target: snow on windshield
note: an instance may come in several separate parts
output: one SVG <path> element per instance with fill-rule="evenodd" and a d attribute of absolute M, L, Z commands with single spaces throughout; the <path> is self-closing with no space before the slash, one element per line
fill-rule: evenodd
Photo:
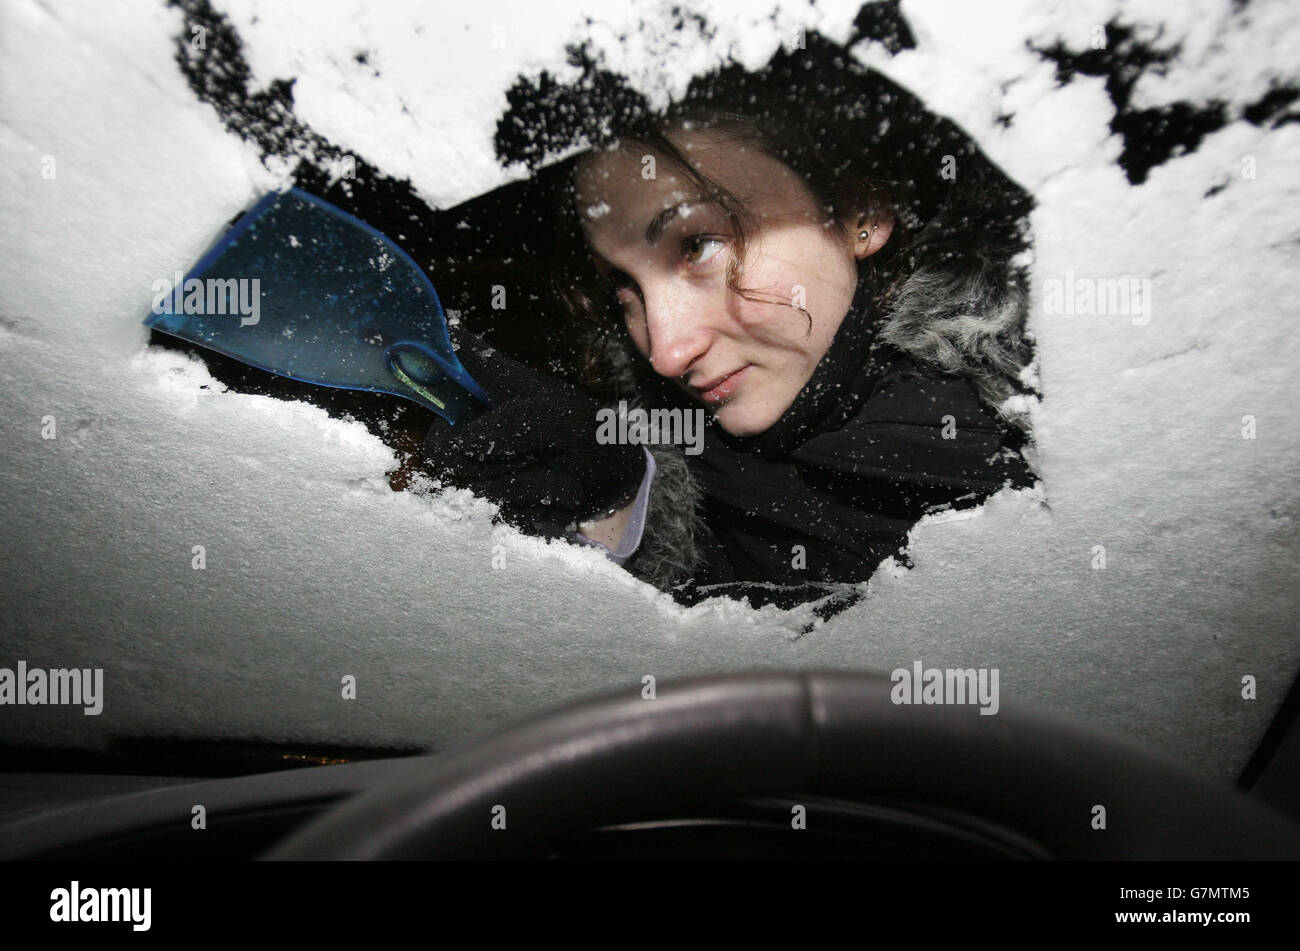
<path fill-rule="evenodd" d="M 1 666 L 103 667 L 102 713 L 32 706 L 0 716 L 0 742 L 88 747 L 122 736 L 225 737 L 436 749 L 514 717 L 600 689 L 693 673 L 762 668 L 998 667 L 1003 698 L 1044 703 L 1150 741 L 1226 779 L 1238 773 L 1295 675 L 1297 392 L 1300 340 L 1294 335 L 1296 163 L 1297 20 L 1286 2 L 903 3 L 908 38 L 860 38 L 850 52 L 953 120 L 1034 199 L 1031 317 L 1042 401 L 1031 401 L 1037 488 L 1001 491 L 981 507 L 927 518 L 913 530 L 906 559 L 877 571 L 860 602 L 824 623 L 806 606 L 787 611 L 718 598 L 687 608 L 588 549 L 529 537 L 492 522 L 494 506 L 465 492 L 393 492 L 394 449 L 366 428 L 309 403 L 225 390 L 196 357 L 149 345 L 144 319 L 154 280 L 188 268 L 231 218 L 294 171 L 225 128 L 216 110 L 198 100 L 174 58 L 177 35 L 200 39 L 181 7 L 12 1 L 0 13 L 5 250 L 0 266 L 0 370 L 4 449 Z M 497 164 L 492 139 L 512 84 L 543 69 L 571 78 L 565 45 L 586 42 L 656 106 L 728 57 L 754 69 L 809 30 L 848 44 L 861 17 L 858 3 L 781 3 L 773 16 L 734 0 L 613 14 L 594 2 L 438 4 L 217 2 L 244 40 L 251 88 L 286 97 L 304 125 L 444 209 L 528 174 Z M 1175 127 L 1165 146 L 1153 129 Z"/>

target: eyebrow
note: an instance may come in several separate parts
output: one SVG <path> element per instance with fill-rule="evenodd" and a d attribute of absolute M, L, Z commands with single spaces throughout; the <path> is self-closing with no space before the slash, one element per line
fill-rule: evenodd
<path fill-rule="evenodd" d="M 650 245 L 656 245 L 662 236 L 668 224 L 685 210 L 701 204 L 713 204 L 712 200 L 701 197 L 683 201 L 664 209 L 654 216 L 647 226 L 644 235 L 646 243 Z"/>

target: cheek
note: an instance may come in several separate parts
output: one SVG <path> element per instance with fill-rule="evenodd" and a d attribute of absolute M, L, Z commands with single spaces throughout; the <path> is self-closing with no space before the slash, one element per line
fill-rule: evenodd
<path fill-rule="evenodd" d="M 645 322 L 637 315 L 627 314 L 624 319 L 624 325 L 631 340 L 638 351 L 644 357 L 649 359 L 649 340 Z"/>

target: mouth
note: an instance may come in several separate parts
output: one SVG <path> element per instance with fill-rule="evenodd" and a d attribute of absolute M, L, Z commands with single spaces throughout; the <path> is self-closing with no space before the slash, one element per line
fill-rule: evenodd
<path fill-rule="evenodd" d="M 719 405 L 732 398 L 736 390 L 742 383 L 747 371 L 752 365 L 748 364 L 736 370 L 707 382 L 700 386 L 692 386 L 691 388 L 703 402 L 713 405 Z"/>

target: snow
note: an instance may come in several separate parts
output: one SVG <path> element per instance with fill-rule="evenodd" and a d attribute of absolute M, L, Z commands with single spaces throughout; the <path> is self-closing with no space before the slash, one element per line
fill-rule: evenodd
<path fill-rule="evenodd" d="M 0 665 L 105 667 L 105 711 L 95 718 L 53 707 L 6 708 L 0 715 L 0 742 L 96 748 L 114 737 L 165 735 L 436 748 L 589 692 L 693 673 L 762 668 L 999 667 L 1003 702 L 1043 703 L 1151 742 L 1226 780 L 1237 776 L 1297 673 L 1295 479 L 1300 441 L 1295 261 L 1300 123 L 1270 130 L 1234 121 L 1133 187 L 1115 163 L 1120 151 L 1102 78 L 1080 76 L 1064 88 L 1030 45 L 1086 49 L 1091 28 L 1121 13 L 1186 46 L 1163 76 L 1143 79 L 1134 95 L 1141 107 L 1187 98 L 1253 102 L 1273 79 L 1296 82 L 1297 23 L 1285 3 L 1258 0 L 1237 20 L 1223 2 L 903 3 L 918 45 L 895 56 L 867 42 L 853 51 L 959 123 L 1036 198 L 1033 285 L 1074 276 L 1150 280 L 1152 317 L 1033 313 L 1043 401 L 1033 408 L 1039 490 L 999 494 L 970 517 L 934 516 L 913 531 L 909 570 L 893 562 L 874 576 L 865 601 L 823 624 L 808 610 L 756 609 L 720 598 L 687 610 L 587 549 L 533 539 L 491 524 L 493 506 L 462 491 L 391 492 L 385 476 L 394 454 L 359 423 L 336 420 L 315 406 L 223 391 L 197 360 L 146 346 L 151 283 L 191 264 L 229 218 L 285 179 L 195 100 L 172 59 L 180 12 L 140 3 L 13 0 L 0 8 L 0 201 L 7 229 L 0 265 L 0 429 L 3 445 Z M 225 2 L 261 84 L 292 75 L 298 118 L 446 208 L 519 176 L 493 161 L 491 134 L 516 75 L 546 67 L 565 75 L 564 44 L 587 37 L 657 103 L 729 54 L 756 67 L 804 27 L 847 40 L 856 3 L 781 4 L 775 19 L 738 0 L 695 5 L 716 32 L 667 31 L 669 5 L 608 13 L 603 4 L 482 2 L 454 13 L 420 4 Z M 1240 698 L 1245 675 L 1258 678 L 1259 700 Z M 340 699 L 343 676 L 357 677 L 357 700 Z M 41 438 L 46 416 L 56 419 L 56 439 Z"/>

